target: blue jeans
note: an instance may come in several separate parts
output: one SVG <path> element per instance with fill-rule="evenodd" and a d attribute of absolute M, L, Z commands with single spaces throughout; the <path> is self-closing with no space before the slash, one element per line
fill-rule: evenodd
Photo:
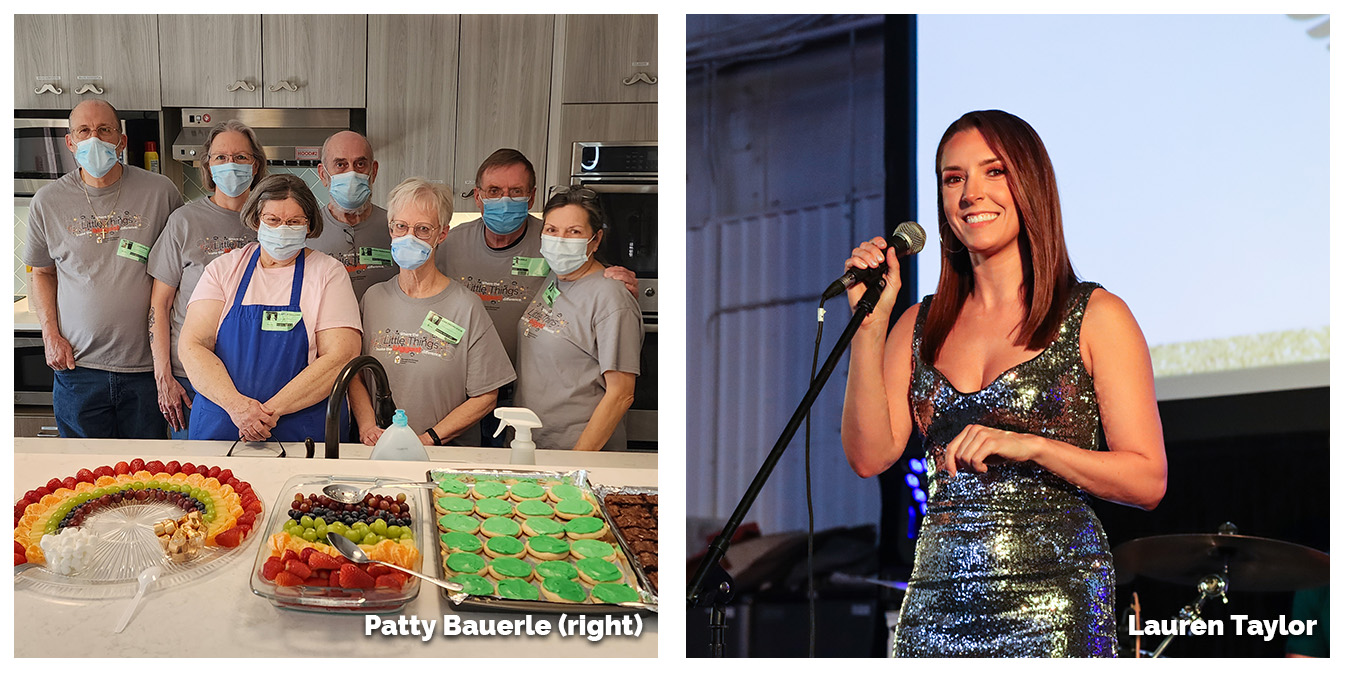
<path fill-rule="evenodd" d="M 157 393 L 153 372 L 123 373 L 80 367 L 70 370 L 54 371 L 53 404 L 60 437 L 75 438 L 165 439 L 167 426 L 158 408 Z"/>
<path fill-rule="evenodd" d="M 183 429 L 175 431 L 169 428 L 170 438 L 176 440 L 188 440 L 188 425 L 190 421 L 190 408 L 184 405 L 182 415 L 183 425 Z M 178 382 L 186 391 L 187 397 L 194 402 L 196 396 L 196 392 L 188 379 L 184 377 L 175 377 Z"/>
<path fill-rule="evenodd" d="M 508 432 L 502 432 L 499 437 L 493 437 L 501 422 L 491 410 L 480 420 L 481 446 L 489 448 L 503 448 L 508 446 L 507 440 Z M 497 397 L 496 408 L 513 406 L 514 394 L 516 382 L 512 382 L 500 388 Z"/>

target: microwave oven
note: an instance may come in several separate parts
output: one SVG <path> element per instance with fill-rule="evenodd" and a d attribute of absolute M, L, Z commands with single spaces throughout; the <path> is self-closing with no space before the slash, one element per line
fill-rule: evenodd
<path fill-rule="evenodd" d="M 15 118 L 14 123 L 15 142 L 14 147 L 14 195 L 19 196 L 32 196 L 43 186 L 53 182 L 77 167 L 74 156 L 66 146 L 65 137 L 68 132 L 68 120 L 47 118 Z M 121 119 L 122 135 L 127 131 L 126 119 Z M 125 149 L 121 159 L 125 163 L 127 159 Z"/>

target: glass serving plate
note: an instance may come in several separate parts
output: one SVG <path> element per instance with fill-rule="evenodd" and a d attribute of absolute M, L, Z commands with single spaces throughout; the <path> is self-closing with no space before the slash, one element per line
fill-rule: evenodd
<path fill-rule="evenodd" d="M 166 557 L 154 533 L 154 524 L 165 519 L 176 520 L 186 514 L 182 508 L 166 502 L 149 500 L 124 503 L 89 514 L 81 528 L 92 532 L 98 539 L 89 566 L 70 575 L 62 575 L 44 567 L 33 568 L 16 577 L 16 587 L 56 598 L 83 600 L 131 598 L 138 589 L 138 574 L 155 563 L 164 570 L 155 584 L 160 587 L 176 585 L 200 578 L 226 565 L 257 539 L 255 528 L 237 547 L 205 546 L 196 558 L 182 563 L 174 563 Z"/>
<path fill-rule="evenodd" d="M 294 586 L 279 586 L 263 577 L 261 568 L 272 554 L 271 536 L 283 532 L 282 525 L 290 519 L 289 512 L 295 493 L 322 495 L 322 487 L 335 483 L 345 484 L 364 489 L 381 482 L 411 482 L 407 478 L 312 474 L 291 477 L 277 497 L 276 508 L 264 527 L 251 579 L 251 592 L 267 599 L 278 607 L 304 611 L 357 614 L 395 612 L 419 595 L 420 579 L 412 577 L 402 589 L 380 588 L 368 589 L 302 585 Z M 412 569 L 423 571 L 425 544 L 430 542 L 426 516 L 429 496 L 424 489 L 399 488 L 375 489 L 376 493 L 403 493 L 412 516 L 413 539 L 420 554 Z M 348 561 L 339 555 L 335 556 L 343 562 Z"/>

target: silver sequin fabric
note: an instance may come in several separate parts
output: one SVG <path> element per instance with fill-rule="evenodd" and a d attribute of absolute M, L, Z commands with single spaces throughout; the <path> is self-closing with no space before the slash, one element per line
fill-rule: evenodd
<path fill-rule="evenodd" d="M 948 443 L 969 424 L 1047 437 L 1087 449 L 1098 449 L 1100 421 L 1093 383 L 1079 355 L 1079 331 L 1094 283 L 1081 283 L 1072 290 L 1067 313 L 1056 339 L 1039 355 L 1006 371 L 984 389 L 969 394 L 956 390 L 940 372 L 920 359 L 921 337 L 931 297 L 924 299 L 915 324 L 910 402 L 915 423 L 924 436 L 929 498 L 916 549 L 914 569 L 901 609 L 893 649 L 893 656 L 1041 657 L 1116 656 L 1114 576 L 1107 537 L 1081 489 L 1032 462 L 1014 462 L 993 466 L 986 472 L 961 471 L 953 478 L 940 467 Z"/>

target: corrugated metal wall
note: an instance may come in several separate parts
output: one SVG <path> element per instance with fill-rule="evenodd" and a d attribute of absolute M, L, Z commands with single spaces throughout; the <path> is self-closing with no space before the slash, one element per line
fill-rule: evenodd
<path fill-rule="evenodd" d="M 687 515 L 722 522 L 732 511 L 808 388 L 819 294 L 841 271 L 841 264 L 858 241 L 883 233 L 882 38 L 874 29 L 765 61 L 689 74 L 688 88 Z M 850 470 L 839 447 L 839 423 L 847 366 L 843 359 L 813 409 L 813 480 L 816 528 L 879 522 L 878 482 L 858 479 Z M 803 426 L 747 518 L 768 533 L 806 528 L 803 466 Z M 824 359 L 850 317 L 843 298 L 829 302 L 820 360 Z M 689 541 L 697 535 L 689 524 Z"/>

